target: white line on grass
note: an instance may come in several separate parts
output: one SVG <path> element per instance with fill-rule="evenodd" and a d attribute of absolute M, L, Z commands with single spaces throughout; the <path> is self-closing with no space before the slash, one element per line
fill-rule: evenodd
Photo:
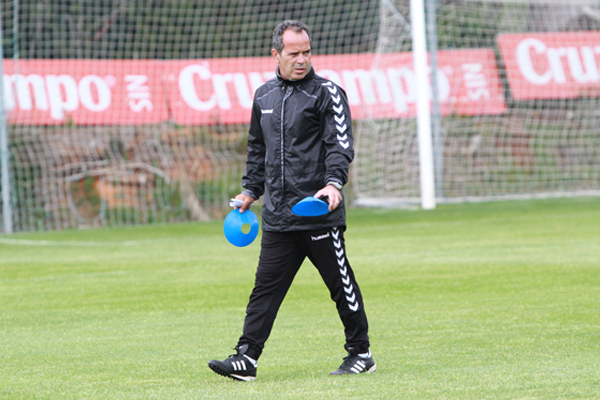
<path fill-rule="evenodd" d="M 81 247 L 101 247 L 124 246 L 133 246 L 163 243 L 171 243 L 185 241 L 198 241 L 203 238 L 198 237 L 186 237 L 188 238 L 166 239 L 129 240 L 125 241 L 63 241 L 41 240 L 20 239 L 4 238 L 0 238 L 0 244 L 27 246 L 37 246 L 60 247 L 70 246 Z"/>
<path fill-rule="evenodd" d="M 400 222 L 393 224 L 372 225 L 360 227 L 352 227 L 348 230 L 353 233 L 356 232 L 373 232 L 403 229 L 430 228 L 442 226 L 458 226 L 463 225 L 493 223 L 499 222 L 504 223 L 512 222 L 513 216 L 508 216 L 500 215 L 500 216 L 477 218 L 469 218 L 461 219 L 418 222 Z M 519 216 L 519 221 L 536 221 L 540 219 L 546 219 L 551 218 L 554 220 L 571 219 L 574 217 L 569 212 L 562 214 L 552 214 L 552 216 L 539 214 Z M 597 216 L 596 212 L 588 214 Z M 584 215 L 582 212 L 578 215 Z"/>

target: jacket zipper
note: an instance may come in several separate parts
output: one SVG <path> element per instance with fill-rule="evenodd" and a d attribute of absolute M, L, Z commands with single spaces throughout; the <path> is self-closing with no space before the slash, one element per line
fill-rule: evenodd
<path fill-rule="evenodd" d="M 293 90 L 293 86 L 287 86 L 286 92 L 282 101 L 281 112 L 280 140 L 280 152 L 281 174 L 281 182 L 282 196 L 285 196 L 285 183 L 284 160 L 284 119 L 285 121 L 284 112 L 285 102 L 290 96 Z"/>

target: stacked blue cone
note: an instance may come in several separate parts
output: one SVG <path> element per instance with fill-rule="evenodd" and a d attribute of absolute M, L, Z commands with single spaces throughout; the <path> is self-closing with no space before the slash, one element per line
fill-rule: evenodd
<path fill-rule="evenodd" d="M 259 229 L 259 223 L 257 217 L 251 210 L 247 209 L 244 213 L 240 213 L 239 209 L 234 209 L 226 216 L 224 223 L 223 228 L 226 239 L 235 246 L 239 247 L 243 247 L 247 246 L 253 242 L 257 236 Z M 249 225 L 250 229 L 248 233 L 244 233 L 243 230 L 244 225 Z"/>

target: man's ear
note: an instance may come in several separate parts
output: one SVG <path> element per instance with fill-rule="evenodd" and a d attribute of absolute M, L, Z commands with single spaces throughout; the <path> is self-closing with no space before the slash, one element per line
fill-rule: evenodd
<path fill-rule="evenodd" d="M 279 54 L 276 49 L 272 49 L 271 52 L 272 55 L 277 61 L 279 64 Z"/>

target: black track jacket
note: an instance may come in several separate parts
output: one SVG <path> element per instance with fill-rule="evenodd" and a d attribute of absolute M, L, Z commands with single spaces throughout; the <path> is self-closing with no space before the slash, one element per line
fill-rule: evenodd
<path fill-rule="evenodd" d="M 337 84 L 316 75 L 312 67 L 307 75 L 299 81 L 289 81 L 282 78 L 277 68 L 277 76 L 258 88 L 254 97 L 248 141 L 248 152 L 245 173 L 241 181 L 246 193 L 257 199 L 264 194 L 262 214 L 263 230 L 276 232 L 306 230 L 345 225 L 345 212 L 344 201 L 331 213 L 318 217 L 302 217 L 294 215 L 291 211 L 292 206 L 305 197 L 313 195 L 332 180 L 344 185 L 348 182 L 349 165 L 354 156 L 351 117 L 346 94 Z"/>

